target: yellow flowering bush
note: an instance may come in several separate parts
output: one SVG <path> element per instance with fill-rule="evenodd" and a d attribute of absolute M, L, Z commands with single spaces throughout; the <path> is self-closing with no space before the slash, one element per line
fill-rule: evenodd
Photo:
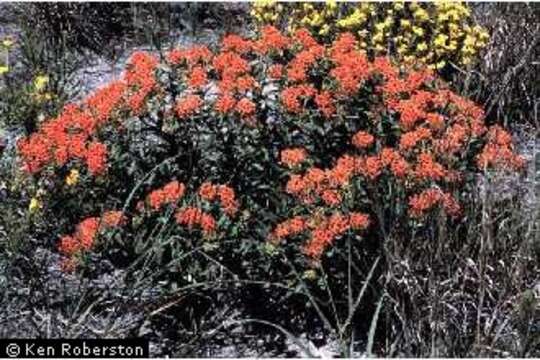
<path fill-rule="evenodd" d="M 414 65 L 418 64 L 427 65 L 433 69 L 443 69 L 449 62 L 461 67 L 470 65 L 479 53 L 487 44 L 489 37 L 487 31 L 472 21 L 470 8 L 466 4 L 459 2 L 439 1 L 430 3 L 406 2 L 381 3 L 363 2 L 354 4 L 338 3 L 332 1 L 317 3 L 296 3 L 284 4 L 265 0 L 255 2 L 252 6 L 252 15 L 258 25 L 282 25 L 292 32 L 301 27 L 309 29 L 312 34 L 320 38 L 334 38 L 342 32 L 352 32 L 357 35 L 361 46 L 370 56 L 391 55 L 399 64 Z"/>

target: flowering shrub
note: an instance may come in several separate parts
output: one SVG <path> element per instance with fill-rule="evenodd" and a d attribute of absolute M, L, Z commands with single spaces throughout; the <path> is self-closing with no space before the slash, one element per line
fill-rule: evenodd
<path fill-rule="evenodd" d="M 352 5 L 331 1 L 320 3 L 305 3 L 285 4 L 266 0 L 253 3 L 251 13 L 258 25 L 279 25 L 284 24 L 291 33 L 302 27 L 307 28 L 314 36 L 324 39 L 331 39 L 341 32 L 353 32 L 359 40 L 359 46 L 370 54 L 377 56 L 387 54 L 396 59 L 398 64 L 424 64 L 433 69 L 442 69 L 451 62 L 460 66 L 466 66 L 472 63 L 478 54 L 487 44 L 489 36 L 483 28 L 472 21 L 469 6 L 459 2 L 441 1 L 430 3 L 404 2 L 380 3 L 362 2 Z"/>
<path fill-rule="evenodd" d="M 461 213 L 460 194 L 472 173 L 496 167 L 517 171 L 524 161 L 513 152 L 510 135 L 500 127 L 486 128 L 481 107 L 456 94 L 428 68 L 404 71 L 382 56 L 369 60 L 360 41 L 351 33 L 342 33 L 329 45 L 320 44 L 306 29 L 299 29 L 290 37 L 267 25 L 256 40 L 233 35 L 225 36 L 217 53 L 203 46 L 171 50 L 162 61 L 150 53 L 135 52 L 122 78 L 102 88 L 78 104 L 70 104 L 55 118 L 45 121 L 37 131 L 19 142 L 18 149 L 24 170 L 52 192 L 44 203 L 43 216 L 63 216 L 76 222 L 85 217 L 73 231 L 69 223 L 62 223 L 58 233 L 70 234 L 58 241 L 59 251 L 71 257 L 93 249 L 101 230 L 113 230 L 105 244 L 120 231 L 122 247 L 150 247 L 157 238 L 170 260 L 201 242 L 218 252 L 225 263 L 260 248 L 304 254 L 296 259 L 303 264 L 314 264 L 340 245 L 340 239 L 376 238 L 390 228 L 421 224 L 436 210 L 458 219 Z M 221 246 L 214 241 L 247 241 L 251 246 Z M 66 211 L 65 201 L 73 201 L 83 205 Z"/>

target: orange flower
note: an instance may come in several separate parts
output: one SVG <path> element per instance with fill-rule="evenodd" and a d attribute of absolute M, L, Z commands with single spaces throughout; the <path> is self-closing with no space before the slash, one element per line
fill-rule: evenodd
<path fill-rule="evenodd" d="M 249 99 L 247 98 L 242 98 L 236 105 L 236 110 L 243 118 L 251 117 L 255 114 L 256 108 L 255 104 Z"/>
<path fill-rule="evenodd" d="M 277 225 L 273 232 L 270 235 L 270 240 L 275 243 L 280 241 L 288 237 L 297 235 L 303 232 L 307 229 L 307 224 L 304 218 L 300 216 L 296 216 L 281 223 Z"/>
<path fill-rule="evenodd" d="M 167 61 L 174 65 L 179 65 L 185 62 L 190 66 L 194 65 L 201 62 L 207 62 L 211 60 L 212 54 L 210 50 L 205 46 L 194 46 L 187 49 L 175 49 L 169 52 L 166 56 Z"/>
<path fill-rule="evenodd" d="M 225 213 L 230 216 L 234 216 L 238 210 L 239 205 L 238 204 L 235 193 L 233 189 L 225 185 L 220 185 L 218 188 L 218 195 L 220 199 L 221 204 Z"/>
<path fill-rule="evenodd" d="M 177 211 L 176 215 L 175 215 L 177 223 L 183 225 L 187 226 L 188 228 L 192 228 L 198 225 L 200 221 L 202 215 L 202 211 L 198 208 L 191 207 L 187 207 Z"/>
<path fill-rule="evenodd" d="M 350 228 L 350 224 L 347 217 L 339 213 L 333 213 L 330 217 L 326 218 L 311 232 L 311 236 L 303 250 L 306 255 L 316 259 L 320 257 L 327 248 L 334 242 L 336 238 L 340 236 Z"/>
<path fill-rule="evenodd" d="M 222 94 L 218 99 L 215 104 L 215 109 L 220 113 L 224 114 L 228 113 L 234 108 L 236 104 L 236 100 L 229 94 Z"/>
<path fill-rule="evenodd" d="M 157 88 L 157 82 L 155 76 L 155 70 L 158 64 L 158 60 L 156 56 L 150 54 L 145 52 L 137 52 L 132 55 L 128 64 L 128 67 L 124 75 L 124 80 L 131 89 L 131 92 L 128 96 L 126 102 L 135 114 L 139 114 L 146 98 Z"/>
<path fill-rule="evenodd" d="M 106 169 L 106 160 L 107 150 L 105 145 L 101 143 L 97 142 L 93 142 L 89 144 L 86 154 L 86 162 L 89 170 L 91 174 L 96 175 L 102 174 Z"/>
<path fill-rule="evenodd" d="M 230 51 L 235 52 L 241 54 L 247 53 L 251 51 L 253 47 L 253 42 L 245 39 L 238 35 L 234 34 L 231 34 L 224 37 L 222 41 L 222 51 Z"/>
<path fill-rule="evenodd" d="M 335 206 L 333 207 L 340 205 L 342 201 L 342 198 L 340 194 L 335 190 L 324 190 L 321 195 L 321 198 L 326 205 L 331 206 Z"/>
<path fill-rule="evenodd" d="M 71 235 L 63 236 L 58 243 L 58 248 L 61 253 L 67 256 L 72 256 L 83 251 L 90 250 L 93 246 L 99 231 L 107 227 L 117 227 L 124 224 L 125 218 L 121 211 L 107 211 L 100 217 L 89 217 L 79 223 L 76 227 L 75 233 Z"/>
<path fill-rule="evenodd" d="M 215 219 L 209 214 L 204 213 L 201 209 L 193 207 L 187 207 L 177 211 L 175 217 L 178 224 L 183 225 L 189 228 L 190 230 L 196 227 L 200 227 L 205 235 L 210 235 L 215 232 L 216 223 Z"/>
<path fill-rule="evenodd" d="M 126 219 L 122 212 L 120 211 L 107 211 L 102 215 L 101 220 L 102 225 L 108 227 L 117 227 L 124 224 Z"/>
<path fill-rule="evenodd" d="M 203 183 L 199 189 L 199 196 L 207 201 L 213 201 L 218 197 L 223 210 L 226 214 L 230 216 L 234 216 L 238 210 L 239 206 L 235 193 L 233 189 L 226 185 L 214 185 L 209 182 Z"/>
<path fill-rule="evenodd" d="M 445 168 L 440 164 L 436 162 L 430 154 L 426 153 L 423 153 L 418 156 L 418 162 L 415 168 L 415 176 L 421 179 L 440 180 L 444 178 L 446 174 Z"/>
<path fill-rule="evenodd" d="M 215 231 L 216 225 L 216 221 L 211 215 L 204 213 L 201 215 L 200 224 L 201 228 L 204 233 L 208 235 L 214 233 Z"/>
<path fill-rule="evenodd" d="M 290 148 L 281 151 L 281 163 L 286 165 L 287 167 L 292 168 L 298 166 L 305 161 L 307 157 L 307 153 L 305 149 L 301 148 Z"/>
<path fill-rule="evenodd" d="M 92 217 L 84 220 L 80 223 L 77 226 L 75 234 L 75 238 L 79 241 L 83 249 L 87 250 L 91 249 L 100 227 L 100 219 L 96 217 Z"/>
<path fill-rule="evenodd" d="M 314 47 L 315 47 L 319 44 L 317 42 L 312 36 L 308 29 L 302 28 L 296 31 L 293 37 L 293 38 L 301 44 L 303 48 L 308 49 Z"/>
<path fill-rule="evenodd" d="M 414 147 L 420 141 L 425 140 L 431 138 L 432 134 L 430 130 L 426 128 L 418 128 L 418 129 L 406 133 L 402 135 L 399 146 L 401 150 L 408 150 Z"/>
<path fill-rule="evenodd" d="M 381 172 L 382 165 L 381 162 L 377 156 L 372 156 L 365 158 L 365 174 L 369 179 L 373 180 L 379 176 Z"/>
<path fill-rule="evenodd" d="M 327 91 L 323 91 L 321 92 L 315 96 L 315 102 L 319 109 L 323 114 L 326 118 L 330 118 L 334 114 L 336 110 L 331 93 Z"/>
<path fill-rule="evenodd" d="M 350 33 L 342 33 L 334 42 L 330 50 L 331 55 L 330 57 L 336 66 L 330 71 L 330 75 L 336 79 L 340 86 L 340 89 L 343 94 L 348 95 L 355 93 L 361 84 L 369 76 L 369 64 L 365 53 L 356 50 L 357 44 L 355 37 Z"/>
<path fill-rule="evenodd" d="M 189 77 L 188 83 L 190 87 L 195 88 L 202 88 L 208 82 L 206 69 L 205 71 L 203 67 L 199 66 L 193 68 Z"/>
<path fill-rule="evenodd" d="M 69 256 L 71 256 L 81 250 L 81 246 L 80 242 L 77 238 L 70 236 L 65 236 L 60 239 L 60 241 L 58 247 L 59 251 L 63 254 Z"/>
<path fill-rule="evenodd" d="M 172 181 L 161 188 L 153 191 L 148 195 L 148 200 L 150 207 L 154 210 L 158 210 L 162 207 L 167 204 L 174 203 L 183 197 L 185 192 L 185 185 L 177 181 Z"/>
<path fill-rule="evenodd" d="M 369 217 L 368 215 L 360 213 L 353 213 L 355 212 L 351 213 L 349 217 L 350 227 L 354 230 L 362 230 L 366 229 L 369 225 L 370 224 Z"/>
<path fill-rule="evenodd" d="M 355 168 L 355 159 L 351 156 L 345 155 L 340 157 L 337 161 L 335 166 L 331 169 L 326 172 L 327 177 L 329 182 L 332 186 L 336 186 L 340 187 L 348 184 L 351 178 L 354 174 Z"/>
<path fill-rule="evenodd" d="M 523 157 L 514 153 L 511 141 L 511 135 L 500 127 L 498 126 L 494 126 L 489 129 L 488 135 L 487 133 L 488 140 L 481 152 L 476 158 L 477 166 L 482 169 L 491 167 L 500 168 L 508 168 L 518 170 L 523 168 L 525 161 Z"/>
<path fill-rule="evenodd" d="M 270 78 L 275 80 L 280 79 L 283 75 L 283 65 L 277 64 L 273 64 L 275 65 L 270 66 L 267 71 L 268 75 Z"/>
<path fill-rule="evenodd" d="M 281 92 L 281 100 L 287 111 L 294 113 L 299 113 L 303 110 L 301 102 L 300 103 L 301 98 L 311 97 L 316 93 L 315 89 L 309 85 L 299 85 L 286 88 Z"/>
<path fill-rule="evenodd" d="M 199 189 L 199 194 L 203 199 L 208 201 L 212 201 L 216 198 L 217 194 L 217 187 L 211 183 L 209 182 L 204 182 Z"/>
<path fill-rule="evenodd" d="M 427 211 L 434 207 L 440 201 L 442 196 L 440 190 L 431 188 L 426 190 L 425 190 L 419 194 L 412 196 L 409 201 L 410 212 L 413 217 L 419 217 L 423 215 Z"/>
<path fill-rule="evenodd" d="M 359 131 L 352 137 L 352 142 L 354 146 L 360 149 L 366 148 L 372 145 L 374 141 L 374 137 L 370 134 L 364 131 Z"/>
<path fill-rule="evenodd" d="M 187 95 L 179 100 L 176 105 L 175 109 L 177 114 L 179 118 L 184 119 L 198 112 L 203 103 L 202 99 L 197 95 Z"/>
<path fill-rule="evenodd" d="M 412 196 L 409 201 L 410 211 L 412 217 L 420 217 L 433 208 L 438 205 L 442 205 L 443 209 L 451 216 L 456 217 L 461 213 L 461 208 L 455 199 L 449 194 L 445 193 L 438 189 L 433 188 L 429 188 L 416 195 Z"/>
<path fill-rule="evenodd" d="M 258 53 L 265 54 L 271 51 L 277 51 L 284 50 L 288 48 L 290 43 L 290 39 L 282 34 L 276 27 L 272 26 L 264 26 L 261 30 L 262 35 L 260 39 L 255 46 Z"/>
<path fill-rule="evenodd" d="M 106 122 L 110 117 L 113 111 L 121 105 L 123 101 L 123 97 L 126 91 L 126 84 L 121 81 L 115 81 L 95 92 L 84 102 L 90 111 L 95 118 L 97 123 L 102 124 Z"/>

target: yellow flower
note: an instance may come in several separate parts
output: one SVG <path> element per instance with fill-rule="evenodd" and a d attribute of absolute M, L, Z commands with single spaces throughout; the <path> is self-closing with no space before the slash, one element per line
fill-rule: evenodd
<path fill-rule="evenodd" d="M 2 75 L 8 72 L 9 72 L 9 67 L 7 66 L 0 66 L 0 75 Z"/>
<path fill-rule="evenodd" d="M 419 37 L 422 37 L 424 35 L 424 31 L 421 27 L 413 26 L 412 31 L 413 29 L 413 33 Z"/>
<path fill-rule="evenodd" d="M 400 22 L 401 27 L 405 28 L 406 29 L 410 27 L 411 25 L 411 24 L 410 20 L 405 19 L 401 19 Z"/>
<path fill-rule="evenodd" d="M 429 19 L 429 17 L 428 12 L 421 8 L 418 8 L 413 14 L 414 18 L 421 22 L 425 21 Z"/>
<path fill-rule="evenodd" d="M 47 84 L 49 80 L 48 76 L 40 75 L 34 79 L 34 89 L 35 87 L 36 91 L 40 91 L 44 89 Z"/>
<path fill-rule="evenodd" d="M 319 31 L 319 35 L 325 35 L 329 32 L 330 28 L 331 27 L 327 24 L 324 24 Z"/>
<path fill-rule="evenodd" d="M 29 207 L 29 211 L 32 213 L 42 208 L 42 205 L 40 201 L 35 197 L 33 197 L 30 202 Z"/>
<path fill-rule="evenodd" d="M 440 70 L 441 69 L 446 65 L 446 62 L 444 60 L 437 62 L 437 64 L 435 66 L 436 68 Z"/>
<path fill-rule="evenodd" d="M 392 17 L 390 16 L 388 16 L 384 21 L 383 23 L 385 27 L 385 28 L 389 28 L 393 25 L 394 21 Z"/>
<path fill-rule="evenodd" d="M 394 8 L 394 10 L 398 11 L 403 10 L 404 6 L 404 5 L 403 1 L 396 1 L 393 6 Z"/>
<path fill-rule="evenodd" d="M 379 43 L 383 42 L 384 38 L 383 34 L 381 33 L 376 33 L 373 37 L 372 39 L 373 43 Z"/>
<path fill-rule="evenodd" d="M 401 45 L 403 46 L 399 46 L 397 50 L 398 54 L 402 55 L 406 53 L 408 49 L 409 48 L 405 45 Z"/>
<path fill-rule="evenodd" d="M 379 23 L 378 22 L 375 26 L 375 29 L 379 32 L 385 31 L 384 30 L 386 26 L 387 25 L 383 22 Z"/>
<path fill-rule="evenodd" d="M 306 270 L 303 275 L 303 277 L 309 280 L 315 280 L 317 277 L 317 272 L 315 270 L 311 269 L 310 270 Z"/>
<path fill-rule="evenodd" d="M 72 169 L 69 174 L 66 178 L 65 181 L 68 186 L 72 186 L 77 184 L 79 179 L 79 171 L 76 169 Z"/>
<path fill-rule="evenodd" d="M 7 38 L 2 41 L 2 45 L 7 48 L 10 48 L 14 43 L 14 41 L 8 38 Z"/>
<path fill-rule="evenodd" d="M 444 34 L 440 34 L 438 35 L 437 35 L 434 41 L 435 46 L 438 47 L 444 47 L 448 38 L 448 36 Z"/>
<path fill-rule="evenodd" d="M 450 51 L 454 51 L 457 50 L 457 42 L 454 40 L 452 40 L 447 47 Z"/>
<path fill-rule="evenodd" d="M 418 44 L 416 48 L 417 50 L 417 51 L 421 52 L 426 51 L 428 47 L 426 43 L 424 42 L 422 42 Z"/>
<path fill-rule="evenodd" d="M 330 0 L 326 2 L 326 7 L 331 10 L 335 10 L 337 7 L 337 2 L 334 0 Z"/>
<path fill-rule="evenodd" d="M 375 51 L 380 52 L 382 52 L 386 50 L 387 49 L 383 46 L 379 44 L 378 44 L 374 47 Z"/>
<path fill-rule="evenodd" d="M 479 37 L 481 41 L 483 41 L 487 42 L 488 38 L 489 40 L 489 35 L 487 31 L 483 30 L 481 30 L 479 34 Z"/>

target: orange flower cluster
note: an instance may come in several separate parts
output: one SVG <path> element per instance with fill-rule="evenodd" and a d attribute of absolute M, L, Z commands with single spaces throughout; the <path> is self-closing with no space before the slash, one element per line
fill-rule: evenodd
<path fill-rule="evenodd" d="M 410 170 L 410 166 L 408 162 L 403 158 L 399 152 L 389 147 L 386 147 L 381 150 L 380 154 L 380 158 L 381 164 L 385 167 L 389 168 L 392 174 L 397 178 L 403 178 L 408 174 Z"/>
<path fill-rule="evenodd" d="M 285 165 L 290 168 L 297 167 L 305 161 L 307 157 L 307 153 L 305 149 L 301 148 L 291 148 L 289 149 L 282 150 L 280 154 L 281 158 L 281 163 Z"/>
<path fill-rule="evenodd" d="M 294 82 L 303 82 L 308 80 L 308 71 L 312 65 L 314 65 L 318 59 L 322 58 L 324 54 L 324 47 L 318 44 L 314 44 L 306 48 L 296 54 L 296 55 L 290 62 L 287 69 L 287 76 L 289 81 Z"/>
<path fill-rule="evenodd" d="M 234 190 L 230 187 L 225 185 L 215 185 L 209 182 L 204 182 L 199 189 L 199 196 L 203 199 L 209 201 L 219 200 L 221 206 L 224 212 L 229 216 L 233 216 L 237 213 L 239 206 Z"/>
<path fill-rule="evenodd" d="M 274 243 L 277 243 L 286 238 L 290 237 L 295 236 L 304 232 L 308 227 L 307 221 L 302 216 L 297 216 L 280 223 L 279 223 L 270 235 L 269 240 Z"/>
<path fill-rule="evenodd" d="M 332 95 L 329 91 L 321 91 L 320 93 L 315 96 L 315 103 L 318 107 L 319 109 L 326 118 L 330 118 L 331 117 L 335 114 L 336 110 L 336 109 Z"/>
<path fill-rule="evenodd" d="M 345 155 L 338 159 L 334 167 L 326 170 L 315 167 L 308 169 L 304 175 L 293 174 L 287 183 L 286 188 L 286 192 L 296 197 L 306 204 L 313 204 L 317 199 L 321 199 L 323 203 L 329 206 L 337 206 L 341 204 L 342 198 L 341 192 L 349 183 L 352 177 L 361 171 L 360 162 L 361 158 L 355 158 L 351 156 Z"/>
<path fill-rule="evenodd" d="M 456 217 L 460 215 L 461 209 L 458 203 L 451 195 L 436 188 L 429 188 L 416 195 L 412 196 L 409 200 L 410 212 L 411 216 L 416 217 L 421 217 L 428 211 L 432 209 L 436 206 L 441 205 L 445 212 L 451 216 Z"/>
<path fill-rule="evenodd" d="M 238 101 L 235 107 L 236 111 L 244 118 L 250 118 L 254 116 L 256 110 L 256 106 L 250 99 L 246 98 L 242 98 L 242 99 Z"/>
<path fill-rule="evenodd" d="M 101 143 L 97 142 L 93 142 L 88 145 L 86 156 L 86 162 L 89 170 L 91 174 L 96 175 L 101 174 L 105 171 L 106 167 L 106 162 L 107 150 L 105 145 Z"/>
<path fill-rule="evenodd" d="M 524 167 L 525 162 L 523 157 L 514 153 L 513 148 L 511 135 L 499 126 L 494 126 L 489 129 L 487 136 L 487 143 L 480 154 L 477 156 L 476 161 L 479 168 L 484 169 L 492 166 L 495 167 L 500 167 L 512 169 L 520 169 Z"/>
<path fill-rule="evenodd" d="M 279 64 L 273 64 L 268 68 L 267 73 L 270 79 L 277 80 L 282 78 L 283 74 L 283 65 Z"/>
<path fill-rule="evenodd" d="M 203 100 L 197 95 L 186 95 L 186 96 L 177 101 L 175 108 L 176 113 L 180 119 L 185 119 L 197 113 L 203 104 Z"/>
<path fill-rule="evenodd" d="M 414 172 L 416 177 L 423 180 L 432 180 L 436 181 L 444 179 L 447 173 L 446 169 L 440 164 L 436 162 L 430 154 L 426 153 L 421 153 L 418 157 L 418 161 L 415 168 Z"/>
<path fill-rule="evenodd" d="M 373 144 L 375 139 L 374 139 L 373 135 L 370 134 L 364 131 L 359 131 L 353 136 L 352 140 L 352 144 L 359 149 L 362 149 L 367 148 Z"/>
<path fill-rule="evenodd" d="M 75 105 L 67 105 L 58 118 L 50 120 L 44 124 L 40 130 L 29 137 L 21 140 L 18 144 L 18 150 L 23 159 L 24 167 L 28 172 L 33 173 L 39 172 L 43 167 L 54 163 L 60 166 L 65 165 L 69 160 L 74 159 L 85 161 L 91 173 L 97 175 L 103 173 L 105 169 L 106 153 L 105 145 L 91 140 L 98 126 L 98 119 L 102 117 L 93 117 L 86 111 Z"/>
<path fill-rule="evenodd" d="M 132 56 L 128 64 L 128 67 L 124 75 L 124 79 L 128 86 L 132 89 L 132 93 L 128 94 L 126 101 L 130 108 L 135 114 L 139 114 L 145 101 L 150 93 L 156 88 L 157 82 L 154 74 L 158 63 L 157 57 L 145 52 L 135 52 Z"/>
<path fill-rule="evenodd" d="M 256 51 L 261 54 L 267 54 L 273 52 L 281 52 L 289 48 L 291 44 L 291 40 L 286 36 L 285 36 L 276 28 L 272 26 L 264 26 L 261 30 L 261 37 L 253 46 Z"/>
<path fill-rule="evenodd" d="M 254 43 L 250 40 L 245 39 L 239 35 L 233 34 L 229 34 L 223 38 L 221 46 L 222 51 L 235 53 L 240 54 L 246 54 L 253 50 Z"/>
<path fill-rule="evenodd" d="M 399 148 L 404 151 L 409 150 L 415 147 L 417 143 L 423 140 L 427 140 L 431 138 L 432 134 L 428 128 L 420 127 L 415 130 L 404 133 L 401 137 L 400 140 Z"/>
<path fill-rule="evenodd" d="M 218 76 L 218 86 L 220 94 L 215 104 L 216 111 L 226 114 L 234 109 L 244 117 L 252 117 L 255 113 L 255 104 L 249 99 L 245 97 L 246 93 L 258 87 L 258 84 L 252 75 L 250 75 L 251 67 L 248 61 L 243 56 L 253 50 L 253 42 L 245 40 L 238 36 L 234 35 L 229 35 L 223 41 L 222 52 L 216 55 L 212 62 L 214 68 Z M 240 96 L 240 102 L 238 102 L 236 96 Z"/>
<path fill-rule="evenodd" d="M 297 86 L 286 87 L 281 93 L 281 100 L 286 110 L 292 113 L 301 113 L 304 109 L 303 105 L 300 100 L 314 96 L 318 92 L 316 92 L 315 88 L 310 85 L 295 85 Z"/>
<path fill-rule="evenodd" d="M 280 107 L 274 110 L 294 114 L 317 110 L 323 117 L 344 121 L 357 106 L 358 93 L 375 89 L 375 96 L 369 96 L 369 106 L 373 106 L 362 121 L 362 130 L 350 135 L 356 153 L 339 155 L 332 167 L 311 167 L 301 174 L 292 173 L 285 190 L 312 209 L 314 205 L 337 209 L 349 195 L 352 180 L 373 181 L 381 179 L 395 179 L 404 185 L 408 196 L 411 215 L 418 216 L 439 205 L 452 216 L 459 213 L 458 202 L 444 191 L 462 177 L 461 171 L 466 152 L 477 142 L 486 142 L 476 159 L 478 168 L 495 167 L 521 168 L 524 160 L 514 153 L 510 135 L 499 127 L 485 128 L 483 110 L 472 102 L 452 92 L 428 70 L 402 71 L 386 58 L 368 59 L 352 34 L 341 34 L 331 45 L 321 45 L 303 28 L 289 38 L 272 27 L 264 27 L 258 39 L 254 41 L 235 35 L 225 37 L 217 54 L 202 46 L 173 50 L 165 56 L 186 91 L 181 94 L 174 110 L 182 120 L 211 108 L 221 114 L 235 114 L 244 119 L 254 120 L 258 114 L 258 105 L 278 94 Z M 134 53 L 123 78 L 99 90 L 79 105 L 68 105 L 56 118 L 45 121 L 37 132 L 22 140 L 18 145 L 25 168 L 33 174 L 51 165 L 66 166 L 71 160 L 86 163 L 89 172 L 95 175 L 103 174 L 107 168 L 107 147 L 99 136 L 102 127 L 113 122 L 119 113 L 140 114 L 151 96 L 162 94 L 156 75 L 158 57 L 145 53 Z M 307 254 L 317 257 L 341 234 L 350 228 L 359 229 L 367 227 L 367 215 L 344 215 L 337 213 L 325 219 L 294 218 L 275 228 L 276 237 L 281 238 L 310 230 L 312 237 L 304 249 Z M 238 202 L 232 189 L 224 185 L 204 183 L 198 191 L 204 200 L 218 200 L 226 213 L 232 215 L 238 211 Z M 176 213 L 178 222 L 189 227 L 200 226 L 205 233 L 211 233 L 216 225 L 211 216 L 196 208 L 184 208 Z M 147 195 L 150 206 L 156 210 L 168 203 L 175 202 L 184 195 L 185 186 L 176 181 Z M 305 150 L 292 148 L 281 151 L 281 164 L 294 170 L 307 159 Z M 207 105 L 200 91 L 211 80 L 216 80 L 219 95 Z M 75 237 L 87 241 L 95 226 L 89 219 Z M 391 133 L 375 138 L 374 134 L 389 125 L 393 126 Z M 67 237 L 62 248 L 73 249 L 77 242 Z M 273 79 L 271 92 L 262 91 L 269 78 Z"/>
<path fill-rule="evenodd" d="M 111 116 L 114 110 L 121 106 L 125 92 L 127 91 L 125 82 L 119 81 L 115 81 L 96 92 L 88 97 L 85 102 L 85 105 L 92 115 L 92 118 L 95 119 L 95 125 L 96 127 L 106 123 Z"/>
<path fill-rule="evenodd" d="M 370 69 L 367 57 L 364 52 L 358 50 L 358 44 L 353 34 L 349 33 L 342 33 L 339 37 L 332 45 L 330 52 L 330 58 L 335 65 L 329 74 L 336 79 L 340 87 L 340 92 L 344 95 L 352 95 L 358 90 L 362 82 L 370 75 L 369 70 Z"/>
<path fill-rule="evenodd" d="M 203 87 L 208 83 L 208 79 L 206 70 L 201 66 L 197 66 L 192 69 L 190 76 L 189 74 L 188 84 L 190 88 L 199 89 Z"/>
<path fill-rule="evenodd" d="M 194 46 L 187 49 L 174 49 L 167 54 L 166 57 L 168 62 L 174 65 L 183 65 L 185 64 L 189 67 L 196 66 L 194 65 L 208 63 L 211 59 L 213 55 L 211 51 L 205 46 Z"/>
<path fill-rule="evenodd" d="M 191 230 L 197 227 L 201 227 L 200 228 L 206 236 L 212 235 L 215 231 L 216 226 L 216 222 L 213 216 L 202 211 L 201 209 L 193 207 L 186 207 L 178 210 L 175 215 L 176 221 L 179 225 L 187 226 Z"/>
<path fill-rule="evenodd" d="M 287 238 L 301 234 L 308 231 L 310 235 L 306 243 L 303 247 L 303 251 L 307 256 L 318 259 L 333 242 L 347 231 L 351 229 L 357 231 L 365 230 L 369 225 L 369 217 L 365 214 L 352 212 L 348 216 L 337 212 L 329 216 L 325 216 L 318 214 L 308 218 L 297 216 L 278 224 L 270 236 L 269 240 L 274 243 L 278 243 Z"/>
<path fill-rule="evenodd" d="M 57 118 L 44 121 L 38 131 L 23 139 L 18 144 L 18 149 L 23 161 L 23 166 L 29 173 L 37 173 L 45 167 L 50 165 L 63 166 L 71 160 L 85 161 L 91 173 L 95 175 L 101 175 L 106 169 L 106 157 L 107 151 L 105 145 L 95 139 L 97 131 L 111 120 L 116 111 L 128 106 L 135 114 L 139 113 L 144 101 L 157 85 L 154 75 L 154 71 L 157 65 L 157 58 L 146 53 L 135 52 L 129 62 L 127 69 L 122 79 L 114 82 L 96 91 L 80 104 L 67 104 Z"/>
<path fill-rule="evenodd" d="M 99 232 L 106 229 L 122 226 L 126 220 L 121 211 L 108 211 L 103 214 L 101 218 L 97 217 L 91 217 L 84 220 L 77 225 L 76 230 L 74 234 L 65 236 L 61 238 L 58 246 L 59 252 L 66 256 L 72 256 L 81 252 L 90 250 L 93 246 L 96 238 Z"/>
<path fill-rule="evenodd" d="M 167 184 L 161 188 L 155 190 L 150 193 L 147 198 L 148 202 L 150 206 L 153 210 L 158 210 L 166 204 L 175 203 L 183 197 L 185 193 L 185 185 L 177 181 L 172 181 Z"/>

